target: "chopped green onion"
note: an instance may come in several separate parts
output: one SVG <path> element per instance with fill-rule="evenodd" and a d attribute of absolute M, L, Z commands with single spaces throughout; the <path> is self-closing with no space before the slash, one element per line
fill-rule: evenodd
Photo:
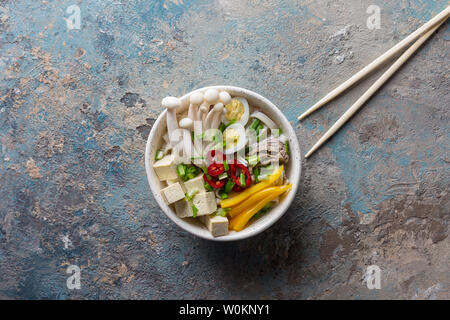
<path fill-rule="evenodd" d="M 245 148 L 245 153 L 246 153 L 250 152 L 250 148 L 251 147 L 247 146 Z"/>
<path fill-rule="evenodd" d="M 226 193 L 221 193 L 220 195 L 222 200 L 223 200 L 228 198 L 228 194 Z"/>
<path fill-rule="evenodd" d="M 290 155 L 290 152 L 289 141 L 286 141 L 285 144 L 287 154 Z"/>
<path fill-rule="evenodd" d="M 198 174 L 198 168 L 195 166 L 192 165 L 188 167 L 187 172 L 189 173 L 196 174 L 194 175 Z"/>
<path fill-rule="evenodd" d="M 163 158 L 164 156 L 164 152 L 161 150 L 157 150 L 155 157 L 155 160 L 159 160 Z"/>
<path fill-rule="evenodd" d="M 178 164 L 176 170 L 177 168 L 177 172 L 180 177 L 184 179 L 186 174 L 186 166 L 183 164 Z"/>
<path fill-rule="evenodd" d="M 225 193 L 227 193 L 231 192 L 232 188 L 234 187 L 235 183 L 232 179 L 229 179 L 226 184 L 224 190 Z"/>
<path fill-rule="evenodd" d="M 255 182 L 259 182 L 259 179 L 258 179 L 260 171 L 259 168 L 254 168 L 253 173 L 255 177 Z"/>
<path fill-rule="evenodd" d="M 187 181 L 191 179 L 195 178 L 196 175 L 192 173 L 187 173 L 185 177 L 185 181 Z"/>
<path fill-rule="evenodd" d="M 191 161 L 198 160 L 203 160 L 206 158 L 202 156 L 198 156 L 196 157 L 191 157 Z"/>
<path fill-rule="evenodd" d="M 205 174 L 207 174 L 207 167 L 206 166 L 202 166 L 202 169 Z"/>
<path fill-rule="evenodd" d="M 256 130 L 259 124 L 260 124 L 260 120 L 258 119 L 254 119 L 250 126 L 250 129 Z"/>
<path fill-rule="evenodd" d="M 280 128 L 276 129 L 275 128 L 274 135 L 276 137 L 280 137 L 280 136 L 282 133 L 282 129 Z"/>
<path fill-rule="evenodd" d="M 215 215 L 222 216 L 222 217 L 226 217 L 227 213 L 227 210 L 223 208 L 219 208 L 216 212 Z"/>
<path fill-rule="evenodd" d="M 256 166 L 259 161 L 259 159 L 258 155 L 253 155 L 249 157 L 247 157 L 247 162 L 248 160 L 249 165 L 254 166 Z"/>
<path fill-rule="evenodd" d="M 230 170 L 229 169 L 229 166 L 226 160 L 223 161 L 224 169 L 226 171 Z"/>
<path fill-rule="evenodd" d="M 196 136 L 197 140 L 204 140 L 206 137 L 206 135 L 203 131 L 202 133 Z"/>
<path fill-rule="evenodd" d="M 264 128 L 263 125 L 259 124 L 256 129 L 258 135 L 259 135 L 259 131 L 263 129 Z"/>
<path fill-rule="evenodd" d="M 223 173 L 221 175 L 220 174 L 218 178 L 220 179 L 218 180 L 222 180 L 228 177 L 228 174 L 225 172 Z"/>
<path fill-rule="evenodd" d="M 195 178 L 198 174 L 199 172 L 199 168 L 193 165 L 178 165 L 177 168 L 177 172 L 180 177 L 185 181 Z"/>
<path fill-rule="evenodd" d="M 191 201 L 194 196 L 198 193 L 198 190 L 196 189 L 193 190 L 185 194 L 185 198 L 187 201 Z"/>
<path fill-rule="evenodd" d="M 252 218 L 252 220 L 255 220 L 262 216 L 263 214 L 269 211 L 272 207 L 273 206 L 273 202 L 269 202 L 269 203 L 256 213 Z"/>
<path fill-rule="evenodd" d="M 191 206 L 193 212 L 193 216 L 191 217 L 196 218 L 198 210 L 198 208 L 194 205 Z"/>
<path fill-rule="evenodd" d="M 206 181 L 204 184 L 205 189 L 208 191 L 213 191 L 213 189 Z"/>
<path fill-rule="evenodd" d="M 235 123 L 236 121 L 236 119 L 232 119 L 232 120 L 227 123 L 228 124 L 221 123 L 221 124 L 219 128 L 220 131 L 222 132 L 229 126 Z"/>
<path fill-rule="evenodd" d="M 246 187 L 246 175 L 242 172 L 240 175 L 240 181 L 241 187 L 245 187 L 244 188 Z"/>

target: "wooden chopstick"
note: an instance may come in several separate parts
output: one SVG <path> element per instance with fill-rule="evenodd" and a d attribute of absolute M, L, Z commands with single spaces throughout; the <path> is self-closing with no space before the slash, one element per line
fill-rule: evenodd
<path fill-rule="evenodd" d="M 449 6 L 441 12 L 419 28 L 414 32 L 376 59 L 339 86 L 329 93 L 301 115 L 297 119 L 301 120 L 320 108 L 350 87 L 364 77 L 370 73 L 385 62 L 404 49 L 420 36 L 438 23 L 443 19 L 448 17 L 450 13 L 450 6 Z"/>
<path fill-rule="evenodd" d="M 333 125 L 317 142 L 308 152 L 305 156 L 306 159 L 313 153 L 348 121 L 369 98 L 404 64 L 425 41 L 448 19 L 446 17 L 419 38 L 411 47 L 406 50 L 380 78 L 351 106 Z"/>

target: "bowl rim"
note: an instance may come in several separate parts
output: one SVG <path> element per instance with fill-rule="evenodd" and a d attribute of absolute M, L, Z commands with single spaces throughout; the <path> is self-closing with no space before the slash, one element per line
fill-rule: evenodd
<path fill-rule="evenodd" d="M 145 154 L 145 167 L 148 182 L 153 195 L 160 208 L 169 219 L 181 228 L 193 235 L 207 240 L 223 242 L 242 240 L 252 237 L 268 229 L 284 215 L 294 200 L 300 182 L 302 162 L 300 146 L 294 129 L 289 121 L 278 107 L 269 100 L 261 95 L 251 90 L 240 87 L 225 85 L 215 85 L 196 89 L 182 96 L 181 99 L 186 104 L 187 97 L 197 91 L 204 91 L 211 88 L 223 91 L 229 91 L 238 92 L 246 96 L 262 101 L 265 105 L 260 109 L 263 109 L 269 106 L 272 112 L 276 113 L 282 120 L 284 126 L 288 128 L 288 136 L 291 156 L 291 160 L 296 162 L 290 167 L 293 172 L 294 181 L 290 180 L 293 186 L 288 195 L 273 209 L 276 212 L 271 212 L 270 217 L 265 223 L 256 228 L 251 229 L 246 232 L 244 230 L 223 236 L 218 237 L 214 237 L 208 232 L 209 236 L 198 232 L 196 226 L 178 217 L 160 195 L 160 191 L 156 183 L 152 183 L 152 179 L 156 179 L 156 175 L 151 166 L 151 153 L 152 143 L 155 139 L 156 129 L 165 118 L 166 110 L 162 111 L 154 123 L 147 139 Z"/>

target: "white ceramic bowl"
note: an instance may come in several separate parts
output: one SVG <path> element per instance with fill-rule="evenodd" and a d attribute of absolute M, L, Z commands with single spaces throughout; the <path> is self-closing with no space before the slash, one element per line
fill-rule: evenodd
<path fill-rule="evenodd" d="M 294 130 L 288 121 L 277 107 L 267 99 L 256 93 L 246 89 L 230 86 L 212 86 L 198 89 L 181 97 L 182 105 L 179 112 L 188 109 L 189 97 L 195 91 L 205 91 L 210 88 L 214 88 L 220 91 L 227 91 L 233 96 L 239 96 L 244 97 L 248 100 L 250 105 L 256 106 L 267 115 L 282 128 L 284 134 L 289 138 L 290 154 L 290 159 L 285 169 L 287 177 L 293 186 L 288 195 L 276 206 L 266 214 L 262 216 L 248 227 L 239 232 L 231 231 L 225 236 L 213 237 L 203 224 L 196 219 L 192 218 L 183 219 L 178 217 L 172 208 L 167 205 L 160 192 L 162 185 L 155 173 L 152 167 L 154 160 L 156 150 L 163 144 L 163 135 L 166 129 L 166 110 L 162 112 L 155 122 L 148 137 L 145 154 L 145 165 L 148 181 L 152 192 L 157 202 L 162 210 L 172 221 L 183 229 L 199 237 L 210 240 L 221 241 L 230 241 L 248 238 L 262 232 L 276 222 L 286 211 L 294 199 L 300 181 L 301 167 L 301 157 L 300 148 Z"/>

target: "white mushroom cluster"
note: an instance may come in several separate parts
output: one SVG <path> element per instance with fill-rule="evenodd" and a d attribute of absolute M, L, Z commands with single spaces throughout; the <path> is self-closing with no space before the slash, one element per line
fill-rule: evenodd
<path fill-rule="evenodd" d="M 191 94 L 189 98 L 189 105 L 187 117 L 180 120 L 179 126 L 188 129 L 192 129 L 195 121 L 202 121 L 203 130 L 211 129 L 212 128 L 217 129 L 221 122 L 221 117 L 224 111 L 225 105 L 229 104 L 231 100 L 231 97 L 229 93 L 225 91 L 220 92 L 215 89 L 207 89 L 204 93 L 198 91 Z M 175 122 L 176 120 L 176 111 L 181 105 L 181 99 L 174 97 L 165 97 L 162 101 L 162 106 L 168 109 L 167 116 L 167 126 L 169 135 L 178 128 Z"/>
<path fill-rule="evenodd" d="M 189 98 L 189 104 L 187 117 L 183 118 L 178 122 L 177 117 L 177 110 L 181 107 L 182 103 L 180 99 L 176 97 L 165 97 L 162 101 L 162 107 L 167 108 L 167 116 L 166 116 L 168 135 L 170 143 L 174 148 L 179 142 L 182 137 L 183 147 L 185 154 L 195 157 L 199 156 L 197 151 L 191 139 L 191 132 L 194 132 L 194 123 L 201 123 L 201 132 L 205 132 L 209 129 L 218 129 L 220 125 L 225 109 L 225 105 L 229 104 L 232 98 L 229 93 L 225 91 L 219 91 L 212 88 L 205 91 L 206 92 L 197 91 L 191 94 Z"/>

